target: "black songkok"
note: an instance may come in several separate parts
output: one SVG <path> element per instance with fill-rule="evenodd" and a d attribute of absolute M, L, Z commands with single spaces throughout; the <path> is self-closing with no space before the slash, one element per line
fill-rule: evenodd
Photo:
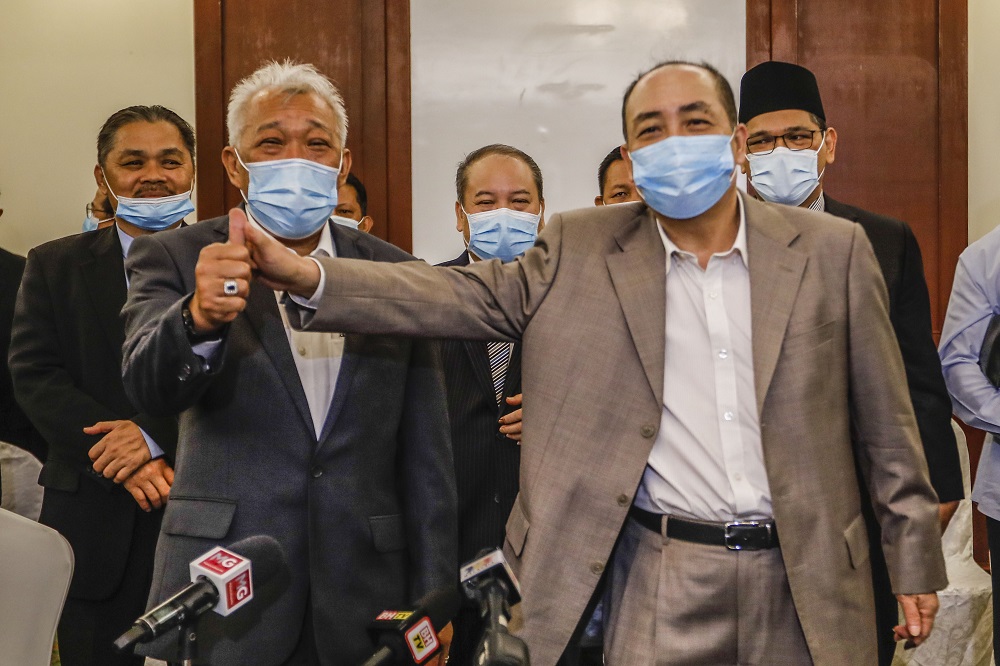
<path fill-rule="evenodd" d="M 826 119 L 816 78 L 810 70 L 796 64 L 774 61 L 770 61 L 759 64 L 748 71 L 742 76 L 740 93 L 739 122 L 744 123 L 759 115 L 775 111 L 793 109 L 806 111 L 825 121 Z"/>

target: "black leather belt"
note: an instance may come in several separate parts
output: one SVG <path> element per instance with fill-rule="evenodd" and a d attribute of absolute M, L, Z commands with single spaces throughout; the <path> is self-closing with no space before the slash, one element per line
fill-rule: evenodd
<path fill-rule="evenodd" d="M 736 521 L 724 523 L 693 521 L 670 516 L 667 521 L 667 537 L 702 544 L 723 546 L 731 550 L 761 550 L 779 547 L 779 542 L 774 520 L 758 521 Z M 657 534 L 661 533 L 663 514 L 655 514 L 634 506 L 630 509 L 629 514 L 636 522 Z"/>

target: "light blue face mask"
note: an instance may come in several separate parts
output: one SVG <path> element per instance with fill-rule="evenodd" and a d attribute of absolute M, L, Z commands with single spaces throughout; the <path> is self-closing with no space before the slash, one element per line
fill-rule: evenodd
<path fill-rule="evenodd" d="M 761 155 L 747 154 L 750 171 L 750 179 L 756 193 L 765 201 L 793 206 L 797 206 L 804 202 L 817 187 L 823 174 L 818 171 L 818 154 L 825 142 L 825 134 L 820 145 L 815 151 L 809 149 L 793 151 L 785 147 L 777 147 L 770 153 Z"/>
<path fill-rule="evenodd" d="M 97 230 L 100 220 L 93 216 L 87 216 L 84 221 L 82 227 L 82 232 L 88 232 L 92 231 Z"/>
<path fill-rule="evenodd" d="M 501 208 L 470 214 L 466 212 L 462 209 L 468 219 L 470 235 L 468 249 L 481 259 L 499 259 L 505 262 L 511 261 L 520 256 L 535 244 L 541 213 L 537 214 L 505 208 Z"/>
<path fill-rule="evenodd" d="M 337 182 L 341 167 L 335 169 L 309 160 L 297 158 L 244 163 L 237 152 L 237 158 L 249 174 L 248 191 L 244 198 L 255 220 L 275 237 L 293 240 L 308 238 L 317 232 L 330 218 L 338 203 Z"/>
<path fill-rule="evenodd" d="M 673 136 L 631 152 L 634 183 L 645 202 L 656 211 L 672 219 L 689 219 L 700 215 L 717 203 L 728 189 L 735 175 L 735 164 L 730 145 L 733 135 Z"/>
<path fill-rule="evenodd" d="M 139 198 L 119 197 L 111 189 L 109 184 L 108 190 L 116 201 L 115 216 L 143 229 L 151 231 L 159 231 L 170 227 L 195 210 L 191 197 L 192 191 L 164 197 Z"/>

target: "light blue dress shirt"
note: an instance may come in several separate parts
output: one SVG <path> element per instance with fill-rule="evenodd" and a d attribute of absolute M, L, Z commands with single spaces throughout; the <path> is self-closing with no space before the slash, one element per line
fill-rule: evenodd
<path fill-rule="evenodd" d="M 954 413 L 968 425 L 993 433 L 1000 433 L 1000 390 L 993 386 L 982 372 L 979 363 L 980 352 L 987 328 L 993 315 L 1000 314 L 1000 226 L 965 250 L 959 258 L 939 348 L 945 380 L 952 400 Z M 987 439 L 981 457 L 972 496 L 982 512 L 1000 521 L 1000 446 L 992 433 Z"/>

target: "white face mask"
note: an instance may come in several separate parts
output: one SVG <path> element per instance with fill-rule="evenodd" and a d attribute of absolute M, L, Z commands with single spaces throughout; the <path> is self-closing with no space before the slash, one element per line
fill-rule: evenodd
<path fill-rule="evenodd" d="M 359 229 L 360 221 L 357 221 L 351 218 L 343 217 L 344 216 L 331 215 L 330 218 L 332 221 L 343 226 L 357 230 Z"/>
<path fill-rule="evenodd" d="M 825 142 L 825 133 L 820 145 L 815 151 L 809 149 L 793 151 L 785 147 L 776 147 L 771 153 L 759 155 L 747 153 L 747 157 L 750 168 L 750 179 L 754 189 L 766 202 L 797 206 L 807 199 L 819 184 L 822 173 L 818 173 L 818 154 Z"/>

